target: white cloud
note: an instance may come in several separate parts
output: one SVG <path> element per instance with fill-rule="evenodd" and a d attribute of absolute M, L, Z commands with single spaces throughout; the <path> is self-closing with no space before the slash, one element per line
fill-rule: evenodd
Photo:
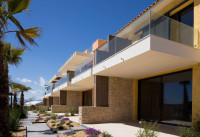
<path fill-rule="evenodd" d="M 40 77 L 39 83 L 40 81 L 39 85 L 43 87 L 44 87 L 46 82 L 44 78 L 42 77 Z"/>
<path fill-rule="evenodd" d="M 33 81 L 26 78 L 24 78 L 20 80 L 25 83 L 31 83 Z"/>
<path fill-rule="evenodd" d="M 33 81 L 31 80 L 26 78 L 20 79 L 21 78 L 16 78 L 16 80 L 26 83 L 31 83 Z"/>
<path fill-rule="evenodd" d="M 38 82 L 34 81 L 34 84 L 38 85 Z"/>

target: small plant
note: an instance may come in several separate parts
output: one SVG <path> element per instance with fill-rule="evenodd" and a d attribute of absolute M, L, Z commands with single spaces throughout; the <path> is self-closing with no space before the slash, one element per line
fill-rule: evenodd
<path fill-rule="evenodd" d="M 74 108 L 70 109 L 69 111 L 72 117 L 73 116 L 74 116 L 77 110 Z"/>
<path fill-rule="evenodd" d="M 157 122 L 151 122 L 147 123 L 147 122 L 142 120 L 140 123 L 141 125 L 141 129 L 137 132 L 136 136 L 139 137 L 157 137 L 158 135 L 158 131 L 159 125 L 158 127 Z"/>
<path fill-rule="evenodd" d="M 52 114 L 51 117 L 53 120 L 56 120 L 57 116 L 56 114 Z"/>
<path fill-rule="evenodd" d="M 51 121 L 51 123 L 56 123 L 56 121 Z"/>
<path fill-rule="evenodd" d="M 196 128 L 190 127 L 179 126 L 178 129 L 180 137 L 200 137 L 200 133 L 199 133 L 194 129 Z"/>
<path fill-rule="evenodd" d="M 62 118 L 61 121 L 65 121 L 70 119 L 69 118 Z"/>
<path fill-rule="evenodd" d="M 66 118 L 67 117 L 71 115 L 68 114 L 70 113 L 68 109 L 65 113 Z"/>
<path fill-rule="evenodd" d="M 59 131 L 60 130 L 63 130 L 64 128 L 64 127 L 60 125 L 61 126 L 58 126 Z"/>
<path fill-rule="evenodd" d="M 28 108 L 26 107 L 25 106 L 21 113 L 20 118 L 26 118 L 28 114 Z"/>
<path fill-rule="evenodd" d="M 74 127 L 74 126 L 70 124 L 69 127 Z"/>
<path fill-rule="evenodd" d="M 60 125 L 64 125 L 65 123 L 66 122 L 62 121 L 61 120 Z"/>
<path fill-rule="evenodd" d="M 102 133 L 102 137 L 112 137 L 112 135 L 105 131 L 103 132 Z"/>
<path fill-rule="evenodd" d="M 56 118 L 60 119 L 64 117 L 65 116 L 61 115 Z"/>
<path fill-rule="evenodd" d="M 63 135 L 71 135 L 75 134 L 75 131 L 74 130 L 67 132 L 63 133 Z"/>
<path fill-rule="evenodd" d="M 38 118 L 34 121 L 39 122 L 41 120 L 43 120 L 43 118 Z"/>
<path fill-rule="evenodd" d="M 52 127 L 56 126 L 54 125 L 56 124 L 52 124 Z"/>
<path fill-rule="evenodd" d="M 58 127 L 61 125 L 59 124 L 55 125 Z"/>
<path fill-rule="evenodd" d="M 16 131 L 19 125 L 20 125 L 19 121 L 21 113 L 20 113 L 19 109 L 15 108 L 13 110 L 12 108 L 9 112 L 9 122 L 10 130 L 12 131 Z"/>
<path fill-rule="evenodd" d="M 87 128 L 85 131 L 86 134 L 92 136 L 97 136 L 102 133 L 101 132 L 100 130 L 97 130 L 93 128 Z"/>

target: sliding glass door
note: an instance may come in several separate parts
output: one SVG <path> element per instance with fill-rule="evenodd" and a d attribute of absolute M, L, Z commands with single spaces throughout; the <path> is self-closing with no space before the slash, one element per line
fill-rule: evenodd
<path fill-rule="evenodd" d="M 192 110 L 192 70 L 185 70 L 187 71 L 183 71 L 151 78 L 146 79 L 142 80 L 139 81 L 139 119 L 150 120 L 158 121 L 171 124 L 182 124 L 189 125 L 191 124 Z"/>

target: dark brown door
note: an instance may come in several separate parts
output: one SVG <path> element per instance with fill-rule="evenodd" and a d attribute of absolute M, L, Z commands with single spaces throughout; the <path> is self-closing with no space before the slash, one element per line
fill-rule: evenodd
<path fill-rule="evenodd" d="M 139 100 L 139 109 L 140 113 L 139 118 L 145 120 L 153 120 L 158 121 L 160 120 L 160 116 L 161 92 L 161 78 L 152 78 L 154 79 L 141 80 L 140 83 Z"/>

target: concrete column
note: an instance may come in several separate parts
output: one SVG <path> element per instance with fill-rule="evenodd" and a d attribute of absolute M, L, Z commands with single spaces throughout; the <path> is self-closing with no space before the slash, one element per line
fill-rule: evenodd
<path fill-rule="evenodd" d="M 193 81 L 192 85 L 193 83 L 192 88 L 192 122 L 193 126 L 194 124 L 197 120 L 200 120 L 200 119 L 196 119 L 199 118 L 200 118 L 200 107 L 199 103 L 200 99 L 200 65 L 195 65 L 193 68 L 193 74 L 192 83 Z"/>
<path fill-rule="evenodd" d="M 195 27 L 194 36 L 194 46 L 199 48 L 200 50 L 200 0 L 194 0 L 194 29 Z M 198 29 L 198 33 L 197 31 Z"/>

